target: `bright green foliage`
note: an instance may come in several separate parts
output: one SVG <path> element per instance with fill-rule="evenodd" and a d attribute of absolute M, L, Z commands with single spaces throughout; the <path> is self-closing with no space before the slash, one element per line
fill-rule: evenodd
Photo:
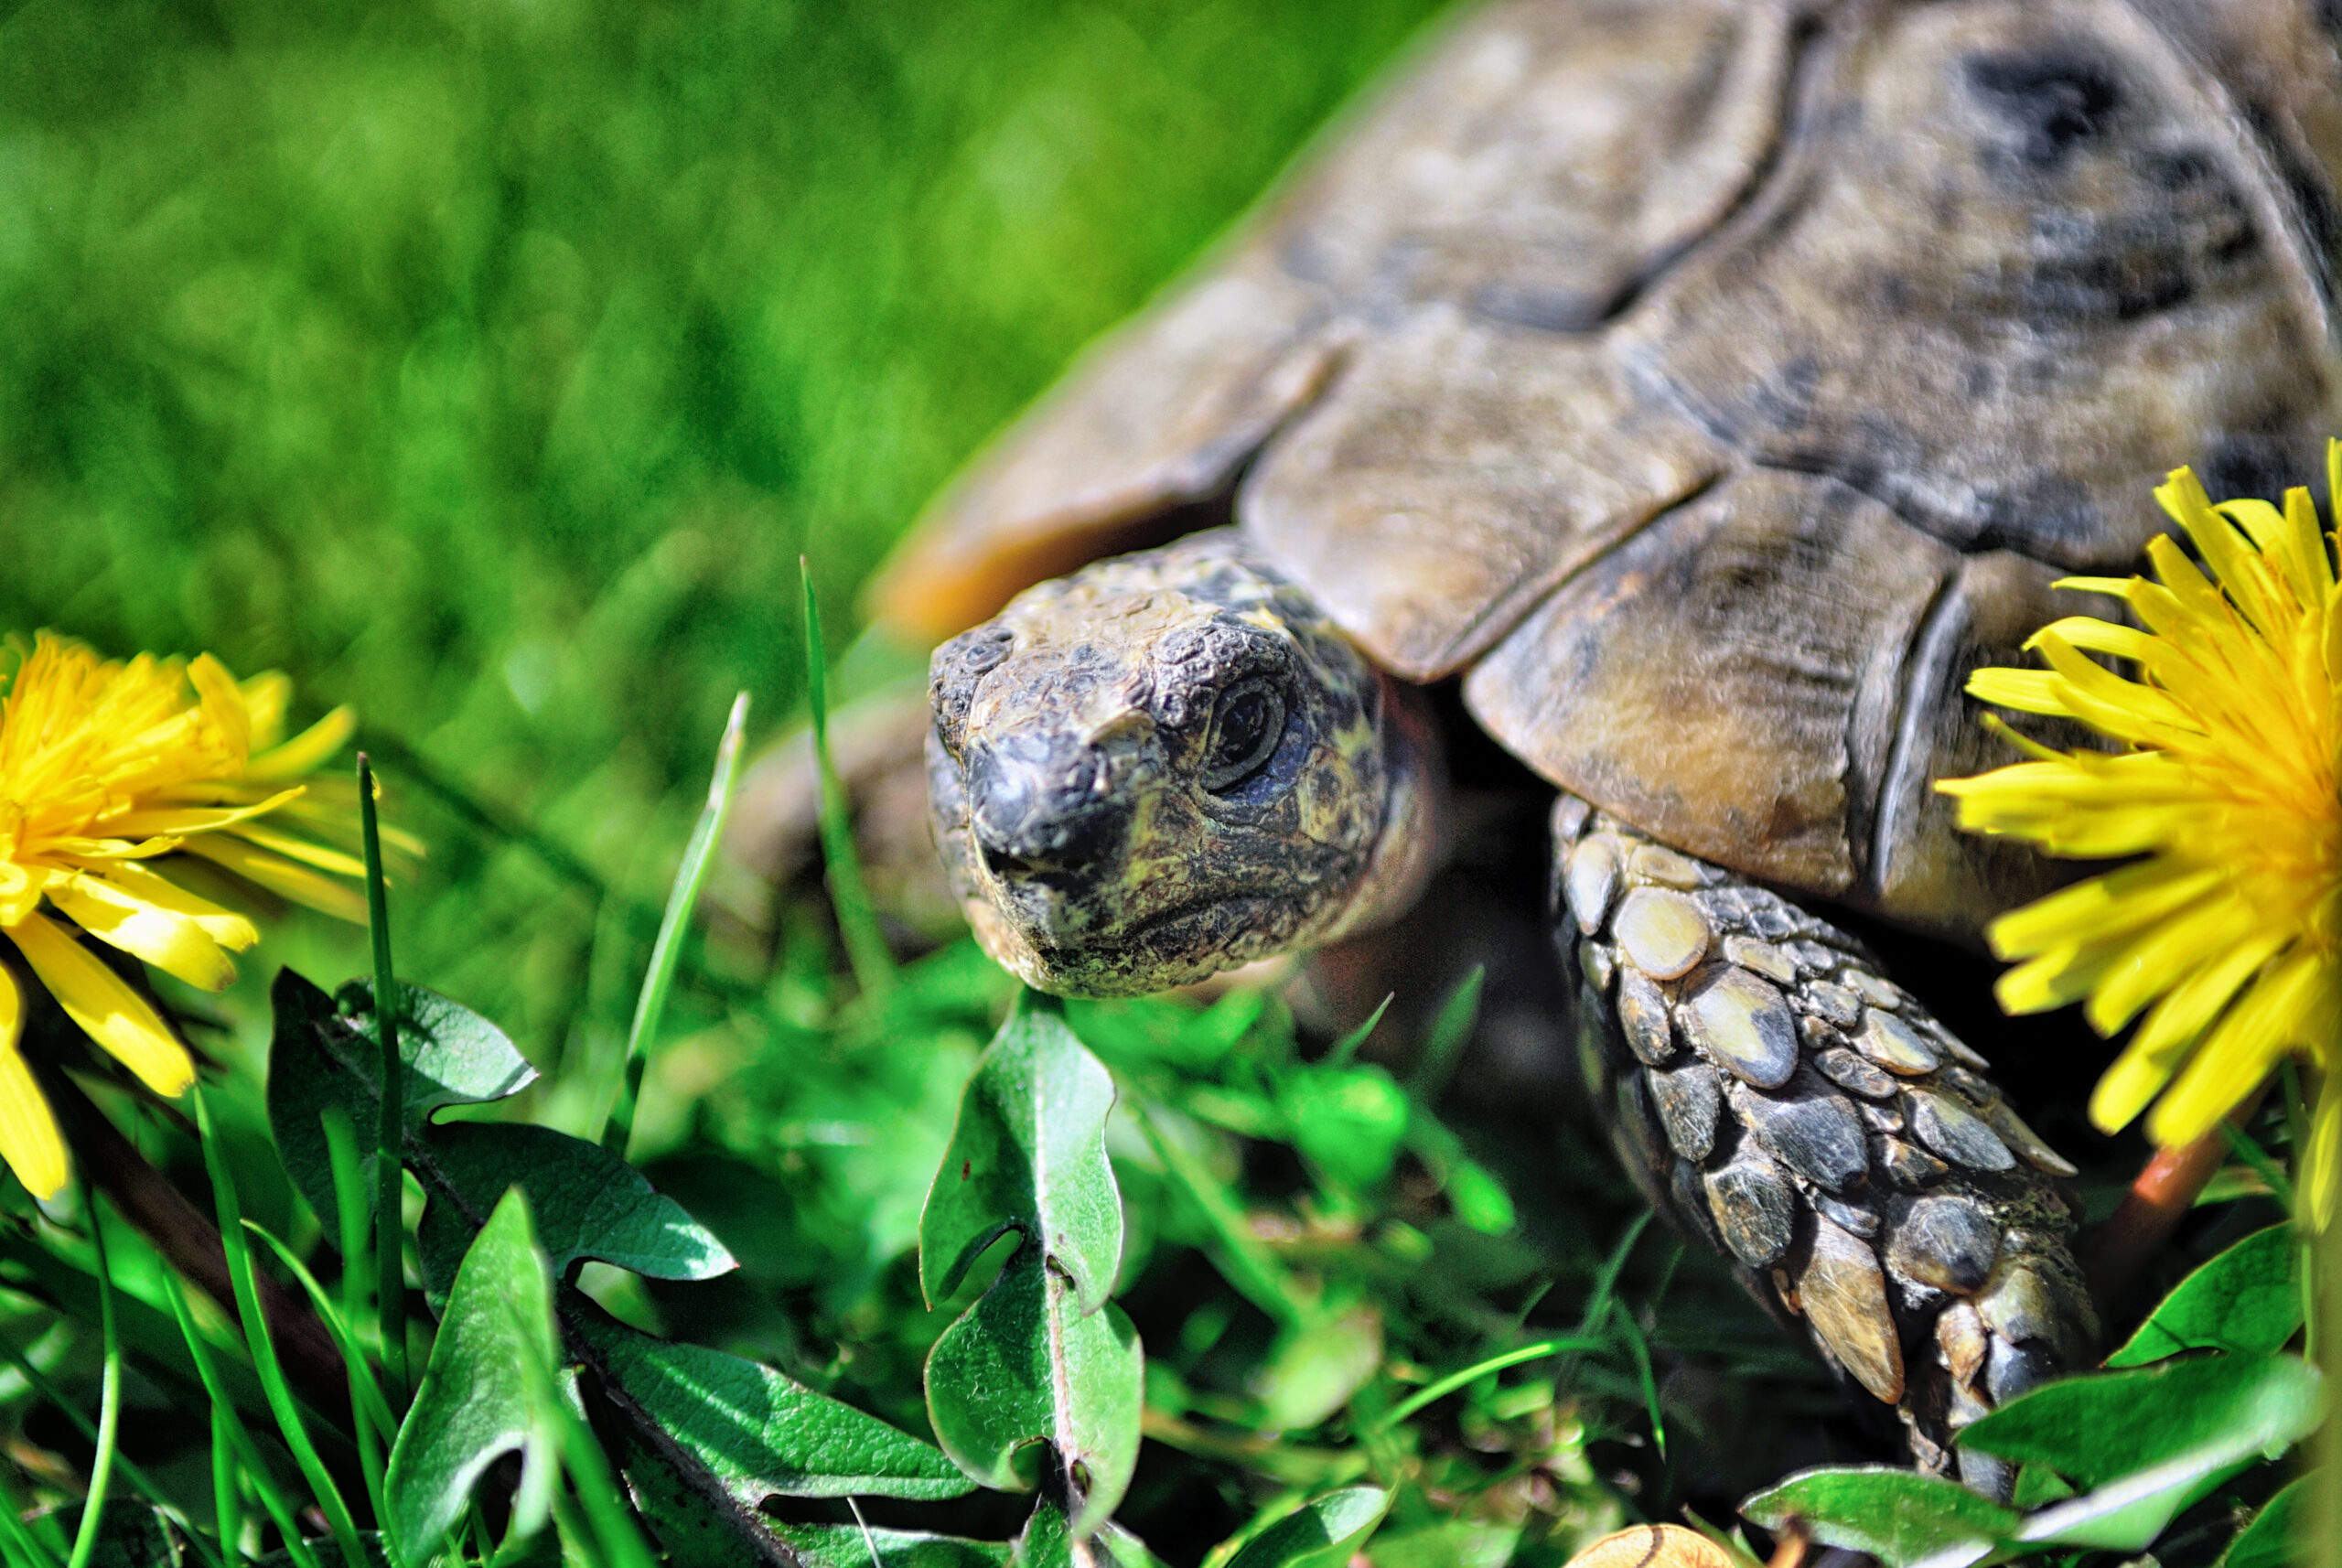
<path fill-rule="evenodd" d="M 1295 1070 L 1279 1085 L 1278 1108 L 1292 1128 L 1297 1147 L 1338 1182 L 1352 1187 L 1371 1187 L 1388 1176 L 1409 1127 L 1409 1101 L 1387 1070 L 1377 1066 L 1332 1065 Z"/>
<path fill-rule="evenodd" d="M 539 1240 L 559 1278 L 575 1263 L 587 1257 L 654 1278 L 686 1281 L 709 1279 L 738 1266 L 729 1251 L 674 1200 L 655 1191 L 639 1171 L 597 1144 L 540 1126 L 455 1123 L 432 1129 L 428 1141 L 435 1176 L 456 1201 L 436 1201 L 427 1208 L 416 1236 L 425 1286 L 435 1300 L 444 1294 L 474 1230 L 470 1219 L 510 1187 L 527 1192 Z"/>
<path fill-rule="evenodd" d="M 811 1568 L 1009 1568 L 1013 1552 L 1011 1544 L 882 1529 L 867 1530 L 850 1525 L 793 1525 L 782 1527 L 781 1532 Z"/>
<path fill-rule="evenodd" d="M 2146 1364 L 2190 1349 L 2213 1349 L 2248 1353 L 2271 1353 L 2284 1347 L 2303 1326 L 2302 1240 L 2293 1225 L 2279 1225 L 2262 1230 L 2232 1246 L 2192 1273 L 2165 1298 L 2125 1344 L 2106 1359 L 2107 1367 L 2124 1368 Z"/>
<path fill-rule="evenodd" d="M 1071 1281 L 1081 1313 L 1096 1311 L 1112 1284 L 1122 1251 L 1123 1220 L 1102 1136 L 1115 1093 L 1110 1076 L 1068 1028 L 1055 1000 L 1028 993 L 980 1061 L 963 1093 L 960 1114 L 920 1220 L 920 1281 L 931 1305 L 951 1294 L 979 1254 L 1007 1231 L 1040 1250 Z"/>
<path fill-rule="evenodd" d="M 500 1455 L 518 1451 L 522 1472 L 512 1507 L 511 1530 L 517 1539 L 533 1535 L 549 1518 L 558 1473 L 564 1419 L 559 1385 L 559 1339 L 553 1319 L 551 1273 L 535 1240 L 527 1198 L 516 1189 L 499 1202 L 457 1269 L 428 1365 L 390 1458 L 387 1486 L 400 1536 L 419 1552 L 449 1532 L 479 1476 Z"/>
<path fill-rule="evenodd" d="M 1799 1476 L 1745 1502 L 1742 1511 L 1753 1521 L 1768 1529 L 1779 1529 L 1793 1518 L 1801 1520 L 1825 1542 L 1871 1553 L 1890 1568 L 1906 1568 L 1927 1560 L 1962 1563 L 1980 1562 L 2021 1528 L 2022 1516 L 1950 1480 L 1922 1476 L 1903 1468 L 1864 1466 L 1819 1471 Z"/>
<path fill-rule="evenodd" d="M 705 1348 L 663 1341 L 594 1316 L 580 1315 L 575 1330 L 598 1354 L 600 1364 L 679 1442 L 695 1453 L 741 1501 L 754 1508 L 774 1495 L 799 1497 L 879 1496 L 935 1499 L 962 1496 L 972 1487 L 940 1451 L 854 1408 L 814 1392 L 762 1365 Z"/>
<path fill-rule="evenodd" d="M 381 1074 L 372 1024 L 371 983 L 352 982 L 332 999 L 289 969 L 281 973 L 272 993 L 276 1025 L 268 1084 L 270 1122 L 287 1172 L 316 1213 L 336 1213 L 331 1162 L 321 1120 L 328 1105 L 340 1105 L 354 1127 L 371 1130 L 381 1100 Z M 400 1034 L 405 1120 L 411 1133 L 423 1128 L 433 1112 L 446 1106 L 487 1103 L 516 1094 L 538 1076 L 505 1034 L 479 1015 L 421 986 L 403 986 L 405 1013 Z M 363 1141 L 360 1170 L 371 1214 L 375 1156 L 370 1141 Z"/>
<path fill-rule="evenodd" d="M 1073 1036 L 1053 1001 L 1028 995 L 1013 1013 L 969 1080 L 957 1125 L 929 1195 L 920 1233 L 920 1274 L 931 1300 L 951 1291 L 981 1251 L 1004 1234 L 1015 1233 L 1015 1249 L 987 1292 L 939 1337 L 925 1369 L 929 1413 L 944 1449 L 973 1479 L 1001 1489 L 1020 1486 L 1016 1456 L 1031 1444 L 1047 1443 L 1074 1506 L 1069 1529 L 1082 1538 L 1111 1516 L 1137 1463 L 1144 1358 L 1129 1317 L 1103 1299 L 1115 1276 L 1123 1242 L 1122 1206 L 1102 1139 L 1114 1092 L 1107 1072 Z"/>
<path fill-rule="evenodd" d="M 2215 1486 L 2230 1469 L 2263 1454 L 2274 1455 L 2310 1434 L 2323 1413 L 2319 1373 L 2295 1357 L 2234 1355 L 2066 1380 L 2037 1390 L 1967 1428 L 1961 1441 L 1984 1452 L 2044 1466 L 2092 1491 L 2042 1510 L 2028 1521 L 2020 1539 L 2133 1551 L 2148 1546 L 2177 1512 Z"/>
<path fill-rule="evenodd" d="M 1380 1524 L 1394 1499 L 1382 1488 L 1360 1486 L 1332 1492 L 1311 1500 L 1253 1536 L 1228 1562 L 1226 1568 L 1341 1568 Z"/>

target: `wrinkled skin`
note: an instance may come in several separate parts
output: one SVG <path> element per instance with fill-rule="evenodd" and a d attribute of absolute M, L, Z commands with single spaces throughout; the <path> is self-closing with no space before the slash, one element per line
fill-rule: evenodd
<path fill-rule="evenodd" d="M 1187 983 L 1272 954 L 1319 944 L 1406 907 L 1430 869 L 1434 785 L 1409 699 L 1362 658 L 1313 604 L 1230 532 L 1216 532 L 1153 553 L 1111 561 L 1026 592 L 995 619 L 940 647 L 931 662 L 929 765 L 938 840 L 971 922 L 987 951 L 1037 987 L 1063 994 L 1137 994 Z"/>

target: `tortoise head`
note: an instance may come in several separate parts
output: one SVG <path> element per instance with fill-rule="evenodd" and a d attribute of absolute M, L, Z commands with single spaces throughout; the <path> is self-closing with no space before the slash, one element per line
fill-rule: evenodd
<path fill-rule="evenodd" d="M 1404 908 L 1429 867 L 1432 794 L 1420 722 L 1405 696 L 1361 657 L 1311 600 L 1225 530 L 1111 562 L 1026 592 L 994 619 L 940 647 L 931 661 L 930 789 L 938 841 L 970 920 L 985 950 L 1036 987 L 1063 994 L 1133 994 L 1187 983 L 1256 959 L 1323 941 Z"/>

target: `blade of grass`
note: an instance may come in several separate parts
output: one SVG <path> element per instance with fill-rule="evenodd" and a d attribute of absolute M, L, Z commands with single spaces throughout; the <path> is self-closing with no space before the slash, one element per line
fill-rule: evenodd
<path fill-rule="evenodd" d="M 736 793 L 749 693 L 744 690 L 736 695 L 720 742 L 706 801 L 686 844 L 654 944 L 619 1067 L 615 1101 L 599 1140 L 605 1148 L 625 1158 L 629 1144 L 647 1058 L 654 1044 L 693 914 L 714 858 Z"/>
<path fill-rule="evenodd" d="M 199 1084 L 190 1089 L 207 1173 L 213 1186 L 223 1252 L 253 1366 L 282 1437 L 312 1492 L 349 1568 L 369 1568 L 349 1509 L 317 1451 L 286 1382 L 261 1305 L 233 1181 L 211 1124 L 204 1090 Z"/>
<path fill-rule="evenodd" d="M 100 1305 L 103 1358 L 96 1446 L 83 1507 L 67 1568 L 87 1568 L 95 1552 L 118 1448 L 121 1398 L 122 1358 L 113 1288 L 97 1196 L 84 1175 L 80 1182 L 81 1200 L 93 1250 Z"/>
<path fill-rule="evenodd" d="M 1241 1209 L 1230 1201 L 1221 1185 L 1191 1154 L 1161 1130 L 1150 1101 L 1123 1087 L 1142 1128 L 1176 1187 L 1193 1201 L 1216 1233 L 1221 1245 L 1211 1252 L 1212 1262 L 1228 1283 L 1273 1320 L 1288 1326 L 1302 1326 L 1314 1300 L 1251 1231 Z"/>
<path fill-rule="evenodd" d="M 1325 1058 L 1327 1063 L 1335 1065 L 1347 1065 L 1378 1026 L 1395 999 L 1395 993 L 1387 993 L 1366 1020 L 1337 1042 Z"/>
<path fill-rule="evenodd" d="M 383 1488 L 383 1445 L 396 1441 L 397 1422 L 370 1373 L 363 1355 L 348 1323 L 309 1270 L 280 1240 L 249 1219 L 244 1227 L 266 1243 L 309 1295 L 314 1307 L 341 1351 L 348 1368 L 353 1409 L 358 1418 L 353 1423 L 355 1441 L 372 1512 L 388 1535 L 392 1521 Z"/>
<path fill-rule="evenodd" d="M 1389 1411 L 1375 1425 L 1377 1431 L 1385 1431 L 1402 1423 L 1423 1408 L 1484 1377 L 1520 1364 L 1557 1355 L 1599 1348 L 1603 1341 L 1592 1338 L 1568 1337 L 1540 1341 L 1496 1355 L 1444 1377 L 1420 1389 Z"/>
<path fill-rule="evenodd" d="M 175 1273 L 163 1274 L 163 1287 L 200 1380 L 212 1402 L 215 1434 L 223 1427 L 233 1447 L 235 1456 L 276 1527 L 296 1568 L 320 1568 L 300 1532 L 293 1507 L 281 1492 L 222 1384 L 209 1348 L 193 1321 L 180 1280 Z"/>
<path fill-rule="evenodd" d="M 1485 965 L 1477 965 L 1443 1004 L 1425 1035 L 1406 1086 L 1427 1104 L 1435 1102 L 1446 1085 L 1463 1048 L 1467 1043 L 1477 1018 L 1486 976 Z"/>
<path fill-rule="evenodd" d="M 35 1391 L 53 1407 L 64 1412 L 86 1439 L 96 1444 L 100 1439 L 100 1429 L 25 1352 L 0 1337 L 0 1357 L 15 1367 Z M 158 1488 L 148 1475 L 126 1456 L 117 1453 L 113 1463 L 125 1480 L 183 1530 L 209 1565 L 217 1568 L 219 1561 L 194 1530 L 177 1504 Z"/>
<path fill-rule="evenodd" d="M 381 1061 L 381 1085 L 376 1196 L 376 1297 L 384 1380 L 393 1408 L 404 1406 L 409 1388 L 405 1352 L 403 1230 L 403 1070 L 398 1038 L 399 992 L 392 967 L 374 780 L 368 756 L 361 752 L 356 762 L 362 831 L 370 931 L 375 978 L 375 1015 Z"/>
<path fill-rule="evenodd" d="M 880 995 L 891 986 L 894 977 L 893 959 L 881 933 L 861 872 L 843 789 L 835 770 L 828 743 L 824 646 L 818 607 L 806 558 L 800 556 L 807 657 L 807 688 L 820 789 L 819 827 L 833 903 L 855 982 L 865 995 Z"/>
<path fill-rule="evenodd" d="M 238 1480 L 235 1437 L 223 1409 L 215 1403 L 211 1409 L 212 1477 L 216 1527 L 219 1534 L 220 1557 L 227 1560 L 240 1560 L 242 1556 L 239 1543 L 242 1530 L 242 1498 Z"/>
<path fill-rule="evenodd" d="M 656 1568 L 653 1559 L 625 1505 L 602 1448 L 565 1395 L 556 1394 L 556 1403 L 563 1419 L 562 1455 L 592 1527 L 601 1554 L 611 1568 Z M 557 1499 L 562 1488 L 554 1487 Z"/>

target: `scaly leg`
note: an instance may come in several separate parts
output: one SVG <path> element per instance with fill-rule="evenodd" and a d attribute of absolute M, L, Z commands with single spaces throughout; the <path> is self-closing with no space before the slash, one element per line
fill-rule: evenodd
<path fill-rule="evenodd" d="M 2015 1116 L 1986 1078 L 1987 1063 L 1887 980 L 1858 941 L 1748 879 L 1682 855 L 1565 794 L 1554 809 L 1558 940 L 1577 951 L 1584 1066 L 1626 1166 L 1651 1201 L 1683 1230 L 1733 1257 L 1747 1288 L 1785 1323 L 1803 1322 L 1825 1359 L 1899 1414 L 1918 1467 L 2004 1497 L 2012 1477 L 2000 1460 L 1950 1447 L 1957 1430 L 2020 1391 L 2092 1360 L 2099 1324 L 2070 1249 L 2077 1210 L 2061 1180 L 2075 1171 Z"/>

